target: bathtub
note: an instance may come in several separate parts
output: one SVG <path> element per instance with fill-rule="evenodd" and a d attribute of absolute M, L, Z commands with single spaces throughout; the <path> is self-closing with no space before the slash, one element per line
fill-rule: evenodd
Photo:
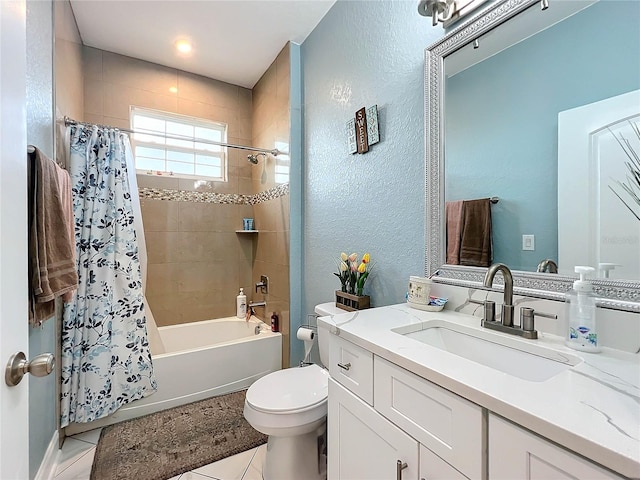
<path fill-rule="evenodd" d="M 248 322 L 234 317 L 224 318 L 156 328 L 153 321 L 149 322 L 149 339 L 151 344 L 154 370 L 158 386 L 157 391 L 149 396 L 125 405 L 108 417 L 86 424 L 73 423 L 66 428 L 66 435 L 70 435 L 211 397 L 247 388 L 259 378 L 281 368 L 282 342 L 281 334 L 271 332 L 270 327 L 255 317 Z"/>

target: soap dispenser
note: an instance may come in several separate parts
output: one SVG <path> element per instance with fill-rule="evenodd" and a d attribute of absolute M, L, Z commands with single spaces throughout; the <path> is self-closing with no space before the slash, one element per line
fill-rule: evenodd
<path fill-rule="evenodd" d="M 594 271 L 594 268 L 586 266 L 575 266 L 575 272 L 579 274 L 580 278 L 573 283 L 573 290 L 567 294 L 568 312 L 569 325 L 566 340 L 566 344 L 573 349 L 590 352 L 599 352 L 598 336 L 596 326 L 596 305 L 595 296 L 591 282 L 586 279 L 586 275 Z"/>
<path fill-rule="evenodd" d="M 238 296 L 237 297 L 237 318 L 241 318 L 244 319 L 246 315 L 247 308 L 246 303 L 246 296 L 243 291 L 243 288 L 240 288 L 240 292 Z"/>

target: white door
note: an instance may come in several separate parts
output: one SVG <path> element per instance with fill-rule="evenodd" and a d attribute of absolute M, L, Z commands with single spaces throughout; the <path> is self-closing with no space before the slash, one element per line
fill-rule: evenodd
<path fill-rule="evenodd" d="M 598 269 L 600 264 L 615 266 L 609 276 L 614 279 L 637 279 L 640 275 L 640 224 L 637 220 L 640 208 L 621 188 L 617 182 L 629 183 L 628 171 L 625 165 L 629 158 L 616 139 L 625 138 L 628 142 L 628 148 L 640 153 L 640 139 L 632 129 L 632 123 L 637 129 L 640 124 L 640 89 L 561 112 L 558 116 L 558 261 L 560 273 L 571 274 L 575 265 L 588 265 Z M 601 271 L 598 276 L 605 277 L 605 272 Z"/>
<path fill-rule="evenodd" d="M 0 0 L 0 366 L 3 371 L 10 356 L 20 350 L 28 355 L 27 266 L 26 142 L 25 92 L 26 76 L 26 0 Z M 28 458 L 28 381 L 24 380 L 18 385 L 13 387 L 6 386 L 4 375 L 0 385 L 0 480 L 27 480 L 29 471 Z"/>

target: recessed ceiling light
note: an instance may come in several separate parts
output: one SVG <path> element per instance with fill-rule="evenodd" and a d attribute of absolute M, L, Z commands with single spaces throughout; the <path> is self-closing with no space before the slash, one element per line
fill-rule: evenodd
<path fill-rule="evenodd" d="M 181 53 L 182 53 L 186 54 L 191 52 L 192 48 L 192 46 L 190 42 L 186 40 L 180 40 L 176 42 L 176 49 Z"/>
<path fill-rule="evenodd" d="M 173 93 L 177 93 L 178 92 L 178 88 L 174 86 L 173 86 L 169 88 L 169 92 Z"/>

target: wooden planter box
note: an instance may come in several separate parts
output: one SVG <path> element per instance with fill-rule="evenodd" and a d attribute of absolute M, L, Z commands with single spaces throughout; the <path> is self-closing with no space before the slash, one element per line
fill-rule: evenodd
<path fill-rule="evenodd" d="M 364 296 L 359 296 L 336 290 L 336 300 L 335 305 L 339 308 L 348 311 L 362 310 L 370 307 L 370 297 L 366 295 Z"/>

